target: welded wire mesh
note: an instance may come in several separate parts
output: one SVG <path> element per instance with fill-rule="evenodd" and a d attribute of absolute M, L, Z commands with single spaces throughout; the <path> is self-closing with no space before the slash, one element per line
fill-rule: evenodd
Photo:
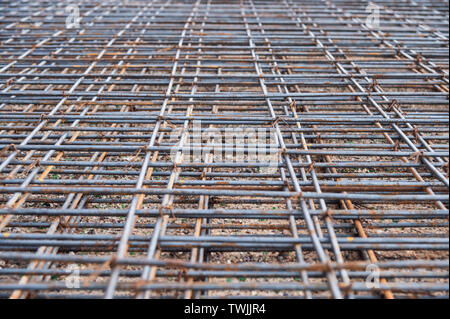
<path fill-rule="evenodd" d="M 378 8 L 365 1 L 330 0 L 236 1 L 123 1 L 37 1 L 1 1 L 0 11 L 0 298 L 223 298 L 227 297 L 316 298 L 448 298 L 448 86 L 448 1 L 374 1 Z M 269 133 L 263 141 L 264 148 L 275 150 L 270 163 L 251 156 L 254 145 L 248 136 L 238 141 L 226 139 L 226 133 L 246 130 Z M 228 157 L 214 152 L 220 144 Z M 190 151 L 199 151 L 201 156 L 188 156 Z"/>

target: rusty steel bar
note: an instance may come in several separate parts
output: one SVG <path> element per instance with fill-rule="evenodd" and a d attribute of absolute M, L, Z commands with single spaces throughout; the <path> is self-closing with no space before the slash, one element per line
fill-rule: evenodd
<path fill-rule="evenodd" d="M 449 134 L 449 16 L 448 1 L 260 0 L 141 0 L 47 1 L 3 0 L 0 10 L 0 298 L 22 299 L 29 298 L 313 298 L 448 298 Z"/>

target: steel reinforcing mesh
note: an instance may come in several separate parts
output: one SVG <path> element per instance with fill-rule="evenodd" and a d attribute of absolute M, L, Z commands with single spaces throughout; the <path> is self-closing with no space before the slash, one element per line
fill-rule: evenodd
<path fill-rule="evenodd" d="M 138 0 L 2 1 L 0 7 L 0 298 L 210 298 L 243 297 L 308 298 L 448 298 L 448 189 L 449 22 L 448 1 L 374 1 L 333 0 L 151 1 Z M 266 133 L 261 150 L 274 150 L 270 162 L 259 159 L 251 133 Z M 239 139 L 226 139 L 229 133 L 252 132 Z M 226 156 L 214 152 L 220 144 Z M 190 156 L 187 151 L 198 151 L 199 156 Z"/>

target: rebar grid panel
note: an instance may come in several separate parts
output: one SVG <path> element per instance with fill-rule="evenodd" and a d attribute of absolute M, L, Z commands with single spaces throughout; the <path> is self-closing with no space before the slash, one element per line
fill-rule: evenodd
<path fill-rule="evenodd" d="M 368 2 L 340 0 L 226 1 L 201 0 L 195 1 L 76 1 L 81 17 L 79 28 L 67 28 L 68 7 L 73 1 L 3 1 L 0 5 L 0 294 L 1 298 L 347 298 L 448 298 L 448 86 L 448 1 L 378 1 L 380 24 L 375 29 L 366 24 Z M 275 139 L 264 139 L 264 148 L 275 148 L 275 164 L 251 159 L 253 141 L 246 139 L 230 143 L 208 137 L 209 130 L 221 133 L 246 128 L 273 133 Z M 219 143 L 226 150 L 235 152 L 222 159 L 213 151 Z M 185 150 L 202 151 L 202 156 L 188 159 Z M 236 155 L 244 148 L 245 156 Z"/>

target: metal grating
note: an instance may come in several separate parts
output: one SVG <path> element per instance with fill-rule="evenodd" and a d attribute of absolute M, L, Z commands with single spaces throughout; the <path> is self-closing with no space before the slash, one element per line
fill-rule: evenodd
<path fill-rule="evenodd" d="M 158 1 L 76 0 L 81 17 L 80 28 L 67 28 L 69 1 L 1 1 L 0 10 L 0 298 L 266 298 L 448 298 L 448 160 L 448 25 L 448 1 L 375 1 L 380 9 L 380 27 L 371 29 L 366 23 L 368 2 L 344 0 L 224 1 Z M 252 158 L 254 144 L 250 137 L 225 143 L 223 135 L 218 141 L 206 134 L 211 131 L 221 134 L 247 129 L 271 132 L 263 142 L 264 149 L 275 149 L 275 163 Z M 219 145 L 232 156 L 222 158 L 214 152 Z M 191 159 L 186 151 L 203 151 Z"/>

